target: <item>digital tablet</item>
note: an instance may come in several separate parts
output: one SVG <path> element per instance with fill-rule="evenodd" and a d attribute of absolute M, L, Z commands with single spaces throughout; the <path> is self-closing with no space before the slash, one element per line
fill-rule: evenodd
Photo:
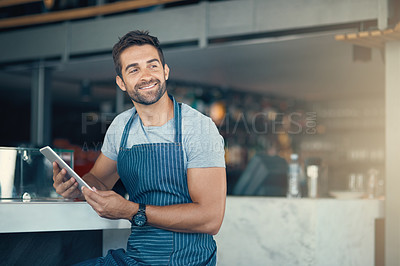
<path fill-rule="evenodd" d="M 61 169 L 65 169 L 67 172 L 66 176 L 70 178 L 70 177 L 74 177 L 75 179 L 78 183 L 79 185 L 78 187 L 81 191 L 81 187 L 84 186 L 88 188 L 93 191 L 93 189 L 77 174 L 74 171 L 65 161 L 60 158 L 58 154 L 57 154 L 48 146 L 41 148 L 40 151 L 51 163 L 56 162 Z"/>

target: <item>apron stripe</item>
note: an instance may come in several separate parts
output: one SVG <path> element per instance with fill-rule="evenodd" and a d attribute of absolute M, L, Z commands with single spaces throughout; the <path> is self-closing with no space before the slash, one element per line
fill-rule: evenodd
<path fill-rule="evenodd" d="M 174 98 L 170 96 L 174 104 L 174 117 L 175 143 L 155 143 L 135 145 L 126 149 L 127 140 L 132 123 L 136 116 L 136 110 L 131 116 L 124 129 L 117 163 L 118 173 L 129 194 L 129 199 L 134 202 L 160 206 L 188 203 L 192 202 L 189 194 L 187 180 L 187 170 L 184 165 L 182 142 L 182 126 L 181 105 L 176 102 Z M 150 226 L 138 227 L 132 225 L 126 253 L 120 253 L 118 260 L 133 261 L 147 265 L 215 265 L 216 259 L 216 244 L 211 235 L 198 233 L 184 233 L 174 232 Z"/>

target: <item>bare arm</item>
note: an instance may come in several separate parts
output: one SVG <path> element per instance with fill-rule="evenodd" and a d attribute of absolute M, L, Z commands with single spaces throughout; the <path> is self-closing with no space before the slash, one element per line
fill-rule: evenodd
<path fill-rule="evenodd" d="M 146 213 L 149 224 L 156 227 L 172 231 L 198 233 L 216 234 L 221 226 L 225 210 L 226 190 L 226 177 L 225 168 L 194 168 L 188 170 L 188 186 L 190 195 L 193 202 L 191 203 L 166 206 L 154 206 L 150 205 L 146 206 Z M 83 192 L 87 201 L 101 217 L 113 219 L 131 219 L 138 209 L 138 204 L 126 200 L 112 191 L 99 191 L 93 192 L 85 188 Z"/>
<path fill-rule="evenodd" d="M 117 171 L 117 162 L 110 159 L 101 153 L 100 154 L 91 170 L 86 174 L 82 177 L 90 186 L 95 187 L 100 190 L 111 190 L 119 178 Z"/>
<path fill-rule="evenodd" d="M 214 235 L 219 231 L 224 216 L 226 195 L 226 177 L 225 168 L 192 168 L 188 170 L 188 186 L 190 195 L 193 203 L 173 205 L 160 207 L 161 206 L 146 206 L 146 213 L 149 224 L 159 228 L 181 232 L 197 232 L 206 233 Z"/>

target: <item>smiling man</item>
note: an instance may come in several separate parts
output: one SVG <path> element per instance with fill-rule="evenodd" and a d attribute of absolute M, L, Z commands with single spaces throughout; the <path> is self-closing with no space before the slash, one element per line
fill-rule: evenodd
<path fill-rule="evenodd" d="M 226 195 L 226 180 L 224 156 L 224 143 L 214 123 L 207 117 L 185 104 L 177 103 L 173 97 L 167 93 L 166 83 L 170 70 L 165 61 L 158 39 L 142 31 L 132 31 L 122 37 L 113 49 L 113 57 L 117 74 L 116 81 L 121 90 L 126 91 L 133 103 L 134 107 L 118 115 L 114 120 L 107 131 L 101 153 L 94 166 L 84 177 L 85 181 L 94 187 L 94 192 L 84 188 L 81 193 L 77 188 L 79 184 L 72 178 L 65 181 L 65 170 L 61 170 L 54 163 L 54 187 L 59 194 L 67 198 L 83 197 L 101 217 L 112 219 L 128 219 L 132 222 L 131 232 L 126 249 L 110 250 L 106 256 L 81 263 L 84 265 L 120 265 L 121 263 L 131 265 L 216 265 L 216 244 L 212 236 L 219 231 L 224 216 Z M 111 190 L 120 177 L 129 194 L 129 201 Z"/>

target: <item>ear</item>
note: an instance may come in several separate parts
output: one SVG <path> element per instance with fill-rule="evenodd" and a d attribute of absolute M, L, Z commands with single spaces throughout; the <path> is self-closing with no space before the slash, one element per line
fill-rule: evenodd
<path fill-rule="evenodd" d="M 126 91 L 125 83 L 124 82 L 120 76 L 118 74 L 116 77 L 116 82 L 119 87 L 122 91 Z"/>
<path fill-rule="evenodd" d="M 165 80 L 168 80 L 169 76 L 170 69 L 169 68 L 167 64 L 165 64 L 164 69 L 164 74 Z"/>

